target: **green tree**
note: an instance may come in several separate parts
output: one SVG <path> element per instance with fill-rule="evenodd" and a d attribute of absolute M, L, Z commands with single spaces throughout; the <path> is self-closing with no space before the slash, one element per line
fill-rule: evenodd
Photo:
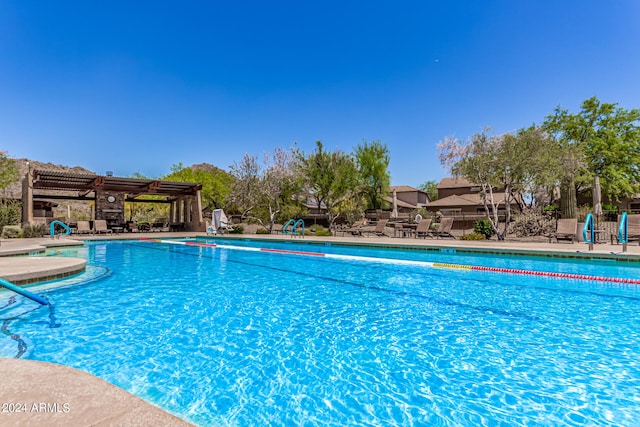
<path fill-rule="evenodd" d="M 601 103 L 595 96 L 582 102 L 580 111 L 576 114 L 571 114 L 565 109 L 557 107 L 553 115 L 548 115 L 544 124 L 545 128 L 552 136 L 558 147 L 563 164 L 563 173 L 560 180 L 561 202 L 562 217 L 576 218 L 576 193 L 579 187 L 590 185 L 596 175 L 599 176 L 603 194 L 615 199 L 626 197 L 640 191 L 640 130 L 639 126 L 640 110 L 636 109 L 629 110 L 619 107 L 617 103 Z"/>
<path fill-rule="evenodd" d="M 438 191 L 437 187 L 438 183 L 434 180 L 429 180 L 417 186 L 419 187 L 417 188 L 423 191 L 424 191 L 428 194 L 430 201 L 434 201 L 438 199 Z"/>
<path fill-rule="evenodd" d="M 207 209 L 211 210 L 224 207 L 227 197 L 229 196 L 234 179 L 232 175 L 214 166 L 207 164 L 194 165 L 190 167 L 186 167 L 181 163 L 172 165 L 170 174 L 166 176 L 162 179 L 180 182 L 187 182 L 198 183 L 202 185 L 201 194 L 203 209 Z"/>
<path fill-rule="evenodd" d="M 20 223 L 21 217 L 21 203 L 10 199 L 8 197 L 7 191 L 10 186 L 19 180 L 19 172 L 14 159 L 10 158 L 5 151 L 0 151 L 0 232 L 5 225 L 15 225 Z"/>
<path fill-rule="evenodd" d="M 491 135 L 487 129 L 475 135 L 466 143 L 460 143 L 457 139 L 447 138 L 438 145 L 440 161 L 455 175 L 462 176 L 481 187 L 483 203 L 487 219 L 491 225 L 498 239 L 502 241 L 506 237 L 511 219 L 511 203 L 521 203 L 523 194 L 538 176 L 538 170 L 543 162 L 540 152 L 544 152 L 544 144 L 550 144 L 549 140 L 538 128 L 530 128 L 513 134 Z M 503 210 L 505 219 L 500 230 L 500 215 Z"/>
<path fill-rule="evenodd" d="M 362 144 L 357 146 L 355 150 L 355 160 L 358 168 L 360 180 L 361 190 L 368 202 L 370 208 L 375 209 L 379 209 L 383 207 L 384 203 L 384 196 L 388 194 L 390 182 L 390 174 L 388 170 L 390 159 L 390 154 L 387 146 L 379 141 L 374 141 L 370 144 L 365 141 Z"/>
<path fill-rule="evenodd" d="M 13 184 L 18 181 L 19 177 L 19 172 L 14 159 L 10 158 L 5 151 L 0 151 L 0 190 L 2 193 L 3 198 L 5 198 L 7 194 L 7 189 Z"/>
<path fill-rule="evenodd" d="M 317 141 L 315 151 L 306 157 L 301 152 L 300 165 L 307 189 L 316 202 L 318 207 L 326 206 L 328 216 L 329 226 L 331 227 L 336 217 L 341 212 L 337 209 L 341 202 L 357 194 L 358 172 L 357 166 L 351 156 L 339 151 L 329 152 L 325 150 L 321 141 Z"/>

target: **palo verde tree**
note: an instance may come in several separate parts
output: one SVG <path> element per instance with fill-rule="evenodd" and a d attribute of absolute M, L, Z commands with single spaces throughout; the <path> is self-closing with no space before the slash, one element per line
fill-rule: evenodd
<path fill-rule="evenodd" d="M 285 206 L 290 207 L 293 203 L 293 196 L 296 195 L 299 183 L 297 162 L 299 161 L 299 154 L 297 148 L 293 147 L 288 150 L 281 147 L 276 147 L 272 154 L 265 154 L 263 163 L 259 163 L 256 156 L 245 154 L 242 161 L 231 166 L 231 170 L 236 179 L 231 191 L 229 199 L 236 208 L 240 210 L 243 219 L 252 219 L 263 225 L 271 232 L 279 214 Z M 287 209 L 287 213 L 291 213 L 292 209 Z"/>
<path fill-rule="evenodd" d="M 640 191 L 640 110 L 636 109 L 629 110 L 619 107 L 617 103 L 601 103 L 595 96 L 582 102 L 580 111 L 576 114 L 571 114 L 565 109 L 558 107 L 553 114 L 547 117 L 544 127 L 552 136 L 557 145 L 563 165 L 560 183 L 561 201 L 561 215 L 567 218 L 576 218 L 576 194 L 578 187 L 592 184 L 594 176 L 599 176 L 603 194 L 617 200 Z"/>
<path fill-rule="evenodd" d="M 486 217 L 499 240 L 505 240 L 511 219 L 511 205 L 520 201 L 528 183 L 534 181 L 542 160 L 538 155 L 540 147 L 549 141 L 539 129 L 532 128 L 511 134 L 490 135 L 488 128 L 475 135 L 464 144 L 453 138 L 447 138 L 438 144 L 440 162 L 456 176 L 461 176 L 480 186 Z M 501 230 L 500 213 L 504 211 L 504 222 Z"/>
<path fill-rule="evenodd" d="M 339 151 L 330 152 L 325 150 L 321 141 L 317 141 L 315 151 L 307 156 L 300 152 L 300 160 L 301 174 L 304 178 L 305 186 L 317 204 L 319 210 L 323 204 L 327 208 L 329 226 L 332 226 L 337 214 L 339 214 L 338 207 L 343 201 L 357 194 L 358 172 L 356 164 L 351 156 Z"/>
<path fill-rule="evenodd" d="M 228 200 L 233 208 L 237 209 L 241 214 L 242 221 L 249 218 L 249 213 L 258 206 L 261 200 L 260 177 L 260 167 L 256 157 L 245 153 L 241 161 L 237 162 L 230 166 L 230 170 L 236 181 L 232 185 Z"/>
<path fill-rule="evenodd" d="M 390 154 L 387 146 L 379 141 L 374 141 L 370 143 L 364 142 L 356 147 L 354 155 L 358 169 L 360 181 L 360 188 L 367 201 L 370 208 L 375 209 L 379 209 L 383 207 L 384 203 L 384 196 L 389 192 L 390 178 L 390 174 L 388 170 L 390 159 Z"/>
<path fill-rule="evenodd" d="M 263 203 L 268 210 L 269 233 L 273 232 L 273 226 L 284 206 L 291 206 L 293 198 L 298 192 L 301 180 L 299 174 L 300 169 L 298 165 L 300 157 L 298 149 L 295 146 L 288 150 L 281 147 L 276 147 L 271 155 L 266 154 L 264 161 L 265 166 L 260 176 L 260 185 Z"/>

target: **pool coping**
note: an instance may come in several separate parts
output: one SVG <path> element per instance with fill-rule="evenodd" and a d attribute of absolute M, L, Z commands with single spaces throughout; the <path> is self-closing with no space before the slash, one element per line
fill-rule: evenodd
<path fill-rule="evenodd" d="M 22 257 L 0 258 L 0 277 L 18 286 L 65 278 L 85 271 L 87 263 L 85 259 L 66 257 L 29 256 L 27 257 Z"/>
<path fill-rule="evenodd" d="M 0 375 L 3 385 L 0 389 L 0 425 L 31 426 L 41 425 L 54 426 L 84 425 L 99 426 L 124 425 L 192 426 L 193 425 L 175 416 L 116 386 L 86 372 L 63 365 L 32 360 L 0 358 Z"/>

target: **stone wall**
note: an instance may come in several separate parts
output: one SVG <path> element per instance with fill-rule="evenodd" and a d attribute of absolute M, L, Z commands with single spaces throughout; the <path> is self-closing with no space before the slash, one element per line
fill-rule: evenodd
<path fill-rule="evenodd" d="M 124 204 L 124 194 L 115 192 L 96 191 L 95 212 L 95 219 L 102 219 L 106 220 L 109 227 L 114 226 L 121 226 L 125 223 Z"/>

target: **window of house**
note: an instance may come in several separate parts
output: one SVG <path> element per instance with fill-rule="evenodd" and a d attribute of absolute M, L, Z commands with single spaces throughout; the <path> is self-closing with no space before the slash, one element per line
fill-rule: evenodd
<path fill-rule="evenodd" d="M 461 213 L 461 209 L 459 208 L 454 208 L 450 209 L 442 209 L 440 210 L 443 215 L 460 215 Z"/>

